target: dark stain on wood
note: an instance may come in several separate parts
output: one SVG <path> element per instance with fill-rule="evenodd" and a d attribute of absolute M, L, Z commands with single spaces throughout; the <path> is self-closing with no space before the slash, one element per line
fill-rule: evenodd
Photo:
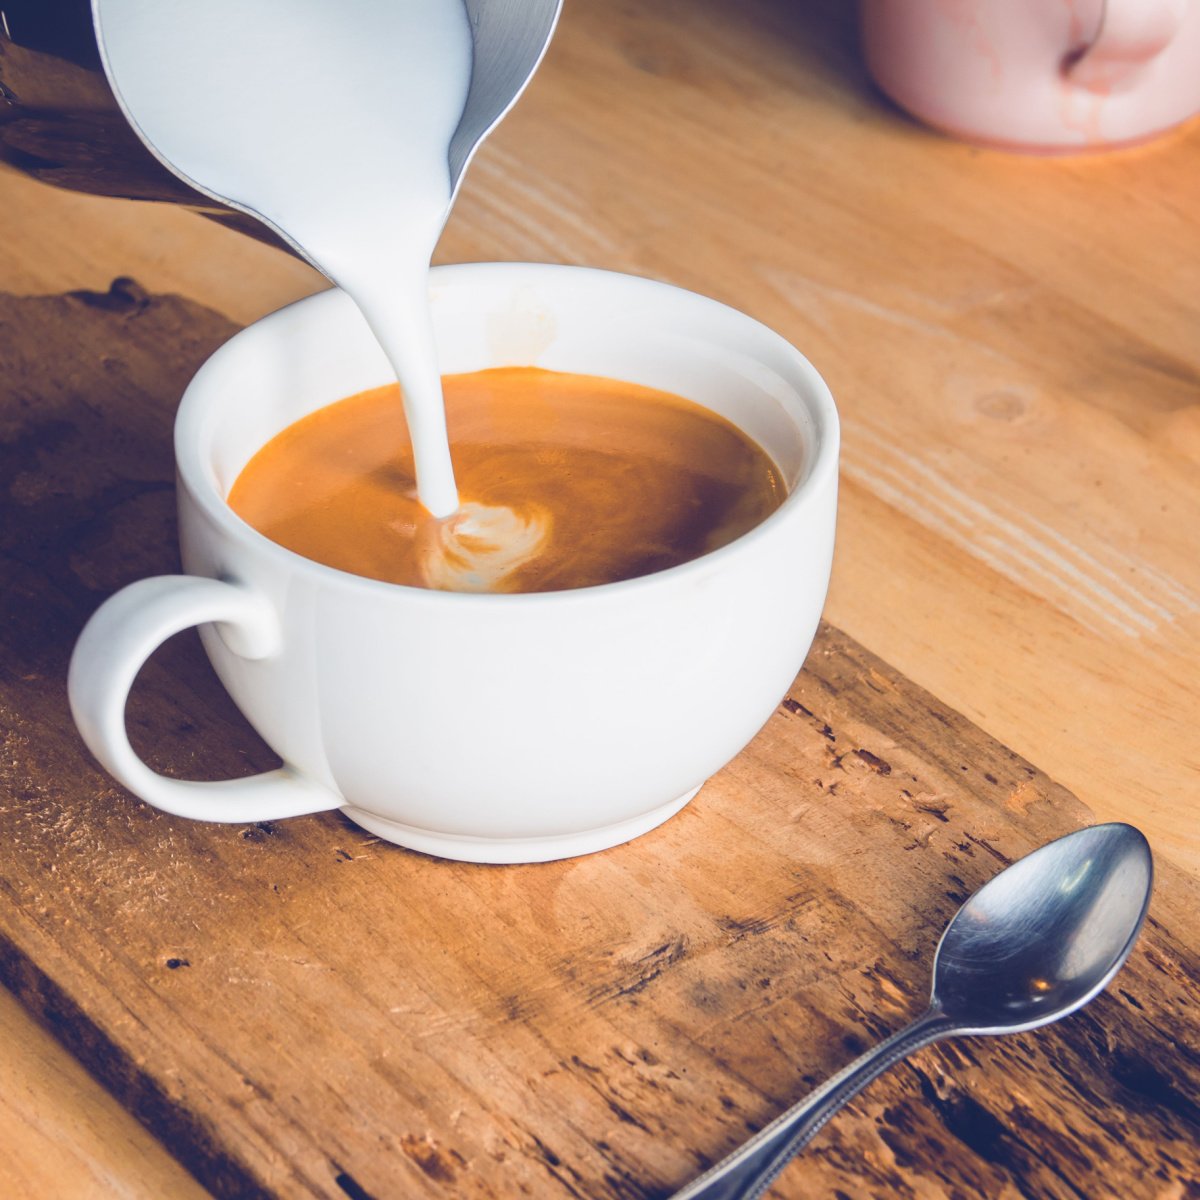
<path fill-rule="evenodd" d="M 858 748 L 852 752 L 878 774 L 886 776 L 892 774 L 892 768 L 890 763 L 866 749 Z"/>
<path fill-rule="evenodd" d="M 457 1179 L 458 1169 L 465 1164 L 461 1156 L 455 1152 L 443 1150 L 433 1138 L 428 1135 L 420 1137 L 412 1135 L 405 1135 L 400 1138 L 400 1146 L 407 1157 L 428 1177 L 438 1183 L 451 1184 Z"/>
<path fill-rule="evenodd" d="M 687 936 L 679 935 L 626 962 L 621 972 L 622 978 L 615 983 L 598 988 L 593 993 L 593 1001 L 598 1002 L 618 998 L 635 996 L 646 989 L 672 967 L 687 955 Z"/>
<path fill-rule="evenodd" d="M 242 840 L 253 842 L 260 842 L 279 835 L 280 829 L 277 824 L 267 821 L 262 821 L 243 829 L 241 833 Z"/>
<path fill-rule="evenodd" d="M 793 714 L 801 714 L 813 720 L 813 713 L 802 704 L 790 697 L 785 697 L 781 704 L 784 709 Z M 836 736 L 832 728 L 826 723 L 818 722 L 821 735 L 830 741 L 836 741 Z"/>
<path fill-rule="evenodd" d="M 1176 1083 L 1150 1061 L 1134 1056 L 1126 1050 L 1115 1052 L 1109 1062 L 1109 1067 L 1115 1080 L 1125 1092 L 1126 1105 L 1152 1111 L 1163 1107 L 1176 1114 L 1184 1123 L 1200 1129 L 1200 1105 L 1195 1098 L 1195 1093 L 1185 1094 Z M 1191 1059 L 1194 1067 L 1200 1067 L 1200 1058 L 1193 1047 L 1182 1046 L 1179 1053 Z"/>
<path fill-rule="evenodd" d="M 219 1132 L 209 1127 L 201 1116 L 176 1103 L 153 1073 L 134 1062 L 123 1047 L 94 1023 L 76 1001 L 42 971 L 0 929 L 0 982 L 28 1007 L 54 1036 L 122 1101 L 126 1108 L 217 1196 L 245 1196 L 249 1200 L 273 1200 L 274 1193 L 247 1175 L 242 1164 L 222 1148 Z"/>
<path fill-rule="evenodd" d="M 1006 1126 L 990 1111 L 981 1105 L 969 1094 L 958 1089 L 952 1089 L 941 1095 L 926 1075 L 917 1071 L 922 1094 L 926 1100 L 938 1113 L 946 1131 L 988 1162 L 996 1163 L 1004 1159 L 1003 1146 L 1006 1135 Z M 893 1152 L 902 1153 L 893 1143 Z"/>
<path fill-rule="evenodd" d="M 352 1175 L 340 1169 L 337 1164 L 333 1164 L 335 1169 L 334 1184 L 351 1200 L 377 1200 L 374 1196 L 359 1184 Z"/>

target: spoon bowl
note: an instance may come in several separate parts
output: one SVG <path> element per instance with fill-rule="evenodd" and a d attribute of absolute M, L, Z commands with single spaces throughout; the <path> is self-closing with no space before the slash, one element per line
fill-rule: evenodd
<path fill-rule="evenodd" d="M 1075 1011 L 1105 988 L 1125 960 L 1139 932 L 1149 901 L 1153 872 L 1151 851 L 1142 833 L 1125 824 L 1107 824 L 1087 828 L 1043 846 L 994 877 L 964 904 L 942 935 L 934 962 L 933 1002 L 961 1034 L 999 1034 L 1035 1029 Z"/>

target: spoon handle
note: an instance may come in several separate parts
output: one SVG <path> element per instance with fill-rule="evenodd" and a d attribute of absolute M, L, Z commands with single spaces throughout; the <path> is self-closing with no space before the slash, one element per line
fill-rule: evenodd
<path fill-rule="evenodd" d="M 759 1200 L 793 1156 L 809 1142 L 826 1122 L 875 1078 L 918 1049 L 953 1034 L 953 1024 L 938 1008 L 930 1008 L 925 1014 L 862 1055 L 752 1137 L 746 1143 L 673 1196 L 670 1200 Z"/>

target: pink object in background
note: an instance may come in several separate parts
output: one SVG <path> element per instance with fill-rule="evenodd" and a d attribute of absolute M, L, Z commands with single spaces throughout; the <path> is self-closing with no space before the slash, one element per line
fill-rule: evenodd
<path fill-rule="evenodd" d="M 1143 140 L 1172 127 L 1200 112 L 1200 0 L 861 0 L 861 19 L 866 65 L 880 88 L 915 117 L 956 136 L 1018 150 L 1061 152 L 1106 148 Z"/>

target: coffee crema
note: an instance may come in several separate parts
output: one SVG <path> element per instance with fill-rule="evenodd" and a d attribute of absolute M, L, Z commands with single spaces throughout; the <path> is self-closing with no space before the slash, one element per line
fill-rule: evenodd
<path fill-rule="evenodd" d="M 413 457 L 395 384 L 360 393 L 314 412 L 281 431 L 248 462 L 227 497 L 231 509 L 262 534 L 299 555 L 350 573 L 397 584 L 456 591 L 546 592 L 615 582 L 667 569 L 721 547 L 757 525 L 779 506 L 787 493 L 779 471 L 761 448 L 726 419 L 678 396 L 622 381 L 530 368 L 500 368 L 442 378 L 461 505 L 450 517 L 434 518 L 417 500 Z"/>

